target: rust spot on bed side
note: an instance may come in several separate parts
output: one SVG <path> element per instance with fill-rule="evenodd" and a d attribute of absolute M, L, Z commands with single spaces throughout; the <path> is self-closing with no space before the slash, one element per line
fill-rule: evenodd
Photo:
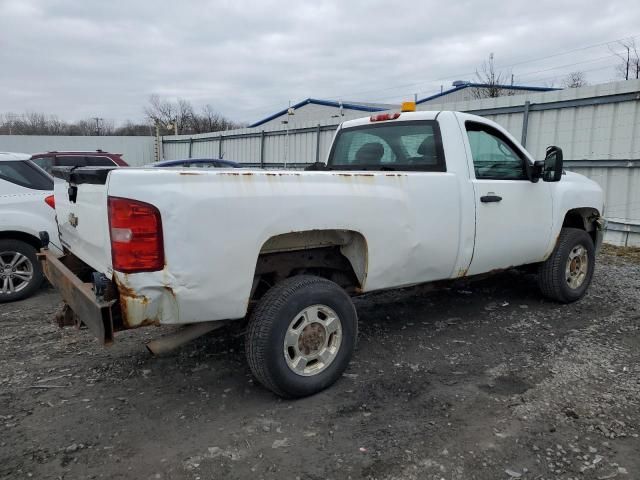
<path fill-rule="evenodd" d="M 159 325 L 159 320 L 156 318 L 145 318 L 137 323 L 133 323 L 130 321 L 129 302 L 137 302 L 144 308 L 150 303 L 149 299 L 145 296 L 136 294 L 134 290 L 119 280 L 117 275 L 114 275 L 113 278 L 117 286 L 122 321 L 124 329 L 129 329 L 152 325 Z"/>

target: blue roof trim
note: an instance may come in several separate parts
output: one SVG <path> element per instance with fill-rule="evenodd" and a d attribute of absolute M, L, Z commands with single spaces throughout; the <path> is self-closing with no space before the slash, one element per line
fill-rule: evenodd
<path fill-rule="evenodd" d="M 420 104 L 458 91 L 469 87 L 482 88 L 486 88 L 487 84 L 473 83 L 468 83 L 461 85 L 431 96 L 418 100 L 415 104 Z M 515 90 L 533 91 L 542 92 L 561 90 L 560 88 L 514 85 L 496 85 L 496 87 L 501 88 Z"/>
<path fill-rule="evenodd" d="M 290 107 L 290 108 L 297 109 L 307 104 L 313 104 L 338 108 L 340 107 L 340 102 L 325 100 L 310 98 L 304 100 Z M 367 106 L 342 102 L 342 108 L 352 110 L 367 112 L 375 112 L 388 110 L 388 108 Z M 253 128 L 261 125 L 287 113 L 288 108 L 271 115 L 263 119 L 248 126 L 248 128 Z"/>

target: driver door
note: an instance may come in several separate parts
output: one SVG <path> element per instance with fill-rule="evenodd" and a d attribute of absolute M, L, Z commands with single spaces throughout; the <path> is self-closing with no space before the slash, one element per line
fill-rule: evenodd
<path fill-rule="evenodd" d="M 473 163 L 473 180 L 476 214 L 476 230 L 473 257 L 468 273 L 470 275 L 541 261 L 545 256 L 552 225 L 552 198 L 549 184 L 545 182 L 532 183 L 528 178 L 525 162 L 529 162 L 518 146 L 499 130 L 479 122 L 465 122 L 468 141 L 469 153 Z"/>

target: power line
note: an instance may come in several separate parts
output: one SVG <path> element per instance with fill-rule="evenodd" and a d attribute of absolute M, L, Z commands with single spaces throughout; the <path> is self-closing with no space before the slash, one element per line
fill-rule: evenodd
<path fill-rule="evenodd" d="M 609 59 L 616 54 L 611 54 L 601 57 L 599 57 L 594 59 L 577 62 L 572 63 L 548 68 L 531 72 L 527 72 L 522 74 L 517 75 L 518 78 L 545 72 L 548 71 L 579 65 L 587 63 L 591 63 L 607 59 Z"/>
<path fill-rule="evenodd" d="M 550 80 L 554 80 L 565 75 L 564 73 L 559 73 L 555 75 L 549 77 L 537 78 L 530 81 L 532 81 L 537 83 L 546 81 Z M 582 70 L 581 71 L 581 72 L 586 73 L 590 72 L 603 70 L 608 69 L 610 69 L 616 66 L 618 64 L 607 64 L 607 65 L 590 69 Z"/>
<path fill-rule="evenodd" d="M 462 78 L 469 75 L 475 75 L 476 71 L 453 74 L 429 80 L 423 80 L 415 82 L 403 84 L 398 84 L 387 87 L 355 91 L 339 95 L 334 95 L 330 96 L 320 95 L 319 98 L 330 100 L 340 100 L 358 96 L 395 90 L 404 90 L 392 96 L 388 96 L 369 99 L 366 101 L 386 101 L 392 99 L 396 99 L 400 96 L 412 95 L 416 93 L 415 89 L 409 91 L 409 87 L 415 87 L 453 79 Z M 616 39 L 567 50 L 536 58 L 521 61 L 496 67 L 496 69 L 504 69 L 527 64 L 558 57 L 581 51 L 587 50 L 608 45 L 625 40 L 633 39 L 640 37 L 640 33 Z M 531 72 L 527 72 L 516 76 L 518 78 L 567 67 L 598 61 L 615 56 L 613 53 L 608 56 L 549 68 Z M 263 110 L 267 110 L 271 106 L 262 106 L 247 111 L 257 112 Z M 419 90 L 417 93 L 426 94 L 427 90 Z M 281 104 L 272 104 L 274 108 Z"/>
<path fill-rule="evenodd" d="M 519 65 L 547 59 L 576 52 L 607 45 L 624 40 L 628 40 L 640 37 L 640 34 L 636 34 L 631 36 L 627 36 L 617 39 L 609 41 L 578 48 L 554 54 L 536 59 L 524 61 L 501 67 L 499 68 L 508 68 Z"/>
<path fill-rule="evenodd" d="M 473 75 L 477 72 L 475 70 L 471 72 L 460 73 L 430 80 L 425 80 L 412 83 L 399 85 L 372 90 L 358 92 L 354 92 L 347 94 L 335 96 L 324 96 L 321 98 L 332 99 L 339 99 L 362 94 L 373 93 L 397 89 L 420 85 L 436 82 L 460 78 L 469 75 Z M 631 36 L 627 36 L 609 41 L 577 48 L 552 54 L 546 56 L 505 65 L 497 66 L 496 69 L 503 69 L 525 64 L 532 63 L 576 52 L 611 44 L 617 42 L 628 39 L 632 39 L 640 37 L 640 33 Z"/>
<path fill-rule="evenodd" d="M 515 78 L 519 79 L 540 73 L 569 67 L 611 59 L 611 58 L 617 56 L 613 53 L 608 55 L 588 60 L 550 67 L 545 69 L 527 72 L 522 74 L 517 74 Z M 556 78 L 564 74 L 559 74 L 552 77 L 548 77 L 540 79 L 533 79 L 528 81 L 532 83 L 538 83 L 547 79 L 548 78 Z M 604 67 L 599 67 L 595 69 L 590 69 L 584 71 L 586 72 L 599 70 L 615 66 L 614 64 L 610 64 Z M 380 97 L 373 99 L 370 101 L 383 101 L 388 100 L 393 97 Z M 422 90 L 416 93 L 424 95 L 431 93 L 431 91 Z M 405 91 L 399 95 L 413 95 L 414 92 Z"/>

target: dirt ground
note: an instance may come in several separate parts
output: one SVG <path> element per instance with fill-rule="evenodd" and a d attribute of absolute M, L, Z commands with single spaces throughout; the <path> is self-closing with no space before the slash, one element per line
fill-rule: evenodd
<path fill-rule="evenodd" d="M 45 287 L 31 300 L 0 305 L 0 478 L 74 479 L 78 478 L 193 479 L 587 479 L 640 479 L 640 264 L 637 258 L 609 250 L 600 255 L 594 282 L 586 298 L 569 306 L 543 301 L 532 276 L 514 272 L 436 292 L 415 288 L 357 298 L 361 335 L 355 358 L 342 379 L 330 389 L 307 399 L 285 402 L 254 382 L 244 359 L 242 337 L 230 330 L 199 339 L 165 358 L 153 358 L 143 344 L 164 332 L 154 328 L 122 333 L 110 349 L 98 346 L 87 330 L 59 329 L 50 322 L 60 300 L 54 290 Z"/>

